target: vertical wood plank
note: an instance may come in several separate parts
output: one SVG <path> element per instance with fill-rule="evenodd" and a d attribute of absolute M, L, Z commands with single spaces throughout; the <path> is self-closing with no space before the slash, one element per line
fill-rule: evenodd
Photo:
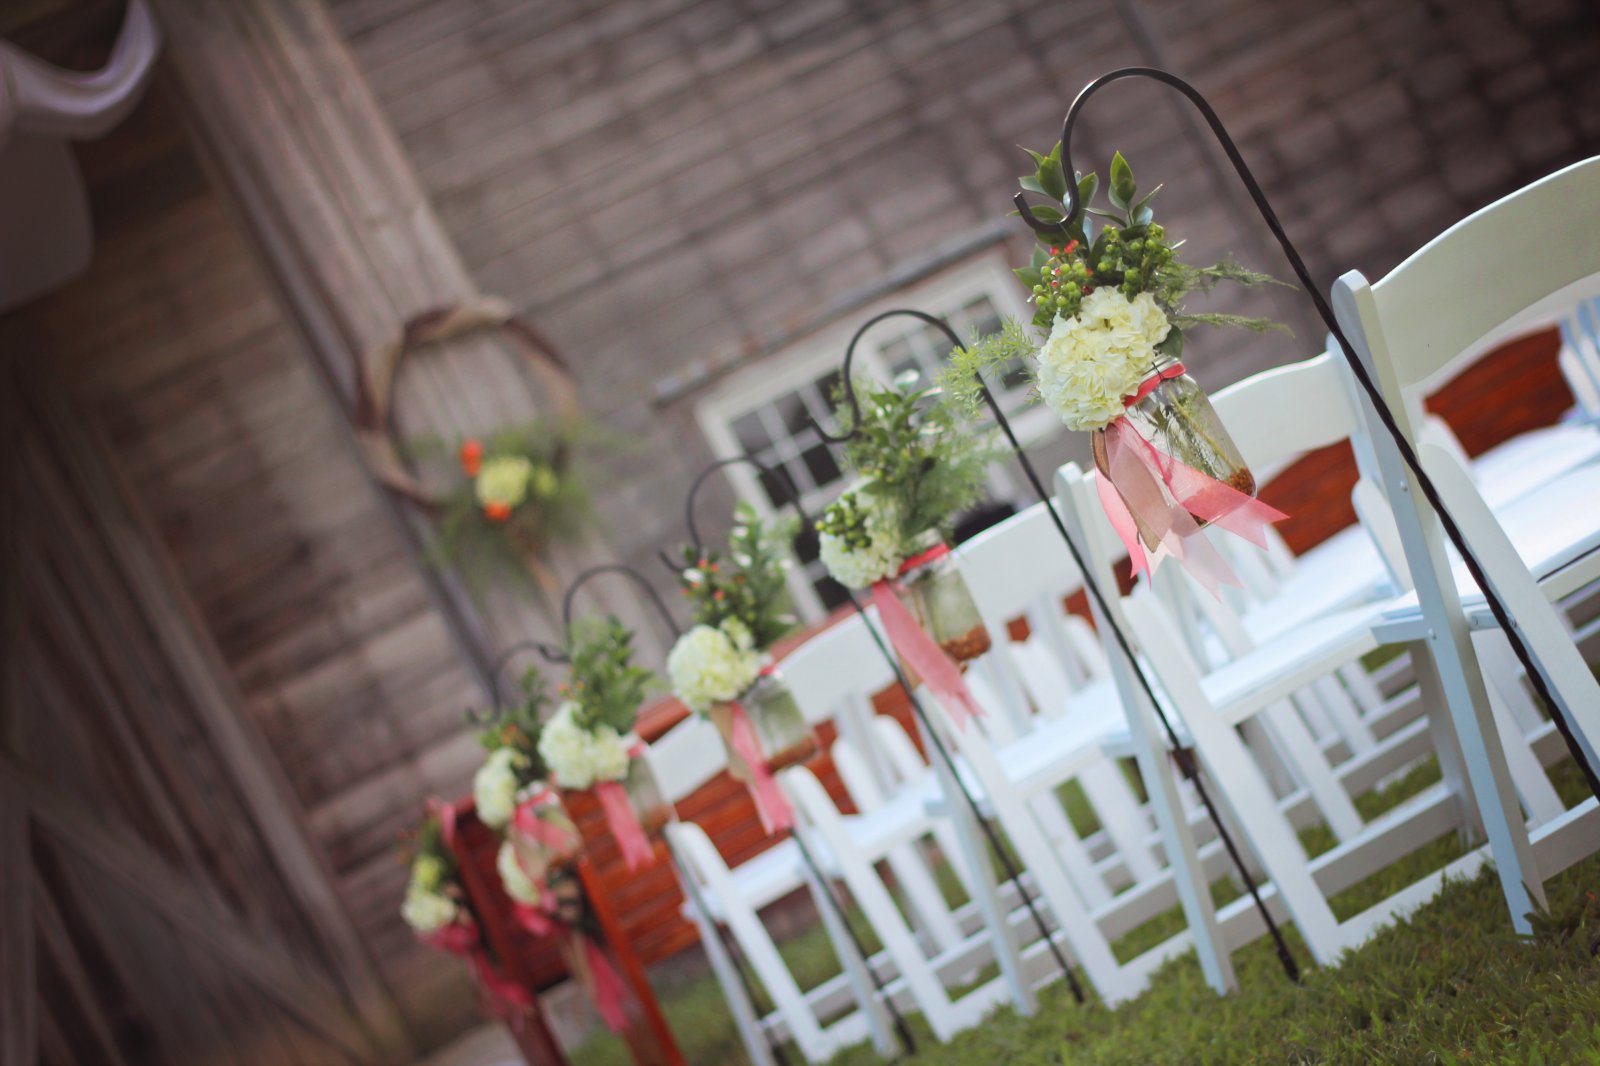
<path fill-rule="evenodd" d="M 35 917 L 31 895 L 32 867 L 29 821 L 19 782 L 0 768 L 0 974 L 5 976 L 0 982 L 0 1063 L 33 1063 L 38 1056 L 37 983 L 34 931 Z"/>

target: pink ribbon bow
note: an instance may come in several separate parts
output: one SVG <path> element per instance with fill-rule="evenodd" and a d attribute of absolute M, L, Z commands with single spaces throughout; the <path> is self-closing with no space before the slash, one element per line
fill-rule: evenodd
<path fill-rule="evenodd" d="M 1241 585 L 1236 575 L 1201 532 L 1197 517 L 1267 549 L 1266 526 L 1289 517 L 1284 513 L 1157 450 L 1126 417 L 1119 417 L 1104 428 L 1107 474 L 1097 480 L 1098 495 L 1112 525 L 1129 555 L 1132 575 L 1152 573 L 1169 554 L 1215 596 L 1221 584 Z M 1186 373 L 1181 363 L 1147 379 L 1125 405 L 1137 403 L 1165 379 Z M 1138 532 L 1141 523 L 1156 541 L 1156 549 L 1147 557 Z"/>
<path fill-rule="evenodd" d="M 873 584 L 871 591 L 873 602 L 890 643 L 905 662 L 935 696 L 959 728 L 964 728 L 968 718 L 981 717 L 984 713 L 967 686 L 959 666 L 921 627 L 896 594 L 890 579 L 881 579 Z M 949 552 L 948 546 L 941 544 L 903 563 L 896 578 Z"/>
<path fill-rule="evenodd" d="M 773 775 L 761 747 L 753 723 L 743 705 L 737 701 L 729 701 L 728 743 L 746 768 L 746 782 L 766 834 L 792 827 L 794 823 L 793 810 Z"/>

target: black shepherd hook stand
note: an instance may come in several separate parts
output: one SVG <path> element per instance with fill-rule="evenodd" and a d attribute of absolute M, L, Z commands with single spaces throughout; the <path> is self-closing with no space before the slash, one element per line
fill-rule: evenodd
<path fill-rule="evenodd" d="M 1177 90 L 1189 100 L 1201 114 L 1224 151 L 1330 333 L 1424 495 L 1485 598 L 1487 605 L 1512 647 L 1540 699 L 1551 709 L 1552 717 L 1577 765 L 1582 769 L 1592 793 L 1600 799 L 1600 773 L 1590 763 L 1572 731 L 1564 705 L 1555 698 L 1539 664 L 1419 460 L 1411 442 L 1404 436 L 1371 376 L 1339 324 L 1333 310 L 1310 273 L 1214 109 L 1192 84 L 1165 70 L 1146 67 L 1128 67 L 1112 71 L 1091 81 L 1076 97 L 1064 118 L 1061 135 L 1063 171 L 1075 177 L 1070 151 L 1072 131 L 1087 100 L 1101 88 L 1120 79 L 1139 78 L 1153 80 Z M 1065 223 L 1045 223 L 1034 214 L 1020 191 L 1013 198 L 1023 219 L 1036 233 L 1047 239 L 1063 240 L 1069 223 L 1076 222 L 1087 205 L 1081 202 L 1075 180 L 1068 180 Z"/>
<path fill-rule="evenodd" d="M 1063 972 L 1077 1002 L 1085 1002 L 1084 992 L 1070 964 L 1049 930 L 1032 896 L 1022 882 L 1021 871 L 999 839 L 997 831 L 983 815 L 980 805 L 963 784 L 952 755 L 929 719 L 914 689 L 905 675 L 898 658 L 871 620 L 854 590 L 846 589 L 847 598 L 891 668 L 898 683 L 906 693 L 927 742 L 933 747 L 988 841 L 994 854 L 1004 866 L 1008 880 L 1014 884 L 1036 927 Z M 855 331 L 847 345 L 841 367 L 843 395 L 851 413 L 850 426 L 838 434 L 830 434 L 812 417 L 809 424 L 822 440 L 834 445 L 848 442 L 858 434 L 861 420 L 860 406 L 852 377 L 853 358 L 860 341 L 873 326 L 891 317 L 910 317 L 942 330 L 958 348 L 962 344 L 946 323 L 934 316 L 913 309 L 891 309 L 871 317 Z M 798 491 L 785 471 L 783 482 L 799 510 Z M 982 392 L 998 416 L 1004 418 L 985 386 Z"/>
<path fill-rule="evenodd" d="M 496 702 L 503 706 L 509 702 L 501 683 L 504 672 L 518 652 L 535 651 L 547 662 L 564 662 L 564 654 L 560 648 L 545 642 L 534 640 L 527 640 L 512 644 L 505 648 L 493 662 L 490 669 L 491 686 Z M 474 721 L 482 721 L 474 716 Z"/>
<path fill-rule="evenodd" d="M 981 396 L 1000 429 L 1038 500 L 1042 503 L 1083 578 L 1087 594 L 1095 601 L 1101 622 L 1110 630 L 1159 722 L 1181 770 L 1192 783 L 1234 867 L 1269 932 L 1284 971 L 1294 982 L 1300 979 L 1300 970 L 1278 925 L 1265 904 L 1241 854 L 1206 787 L 1196 761 L 1188 755 L 1134 653 L 1131 642 L 1110 611 L 1099 581 L 1065 526 L 1033 464 L 1023 448 L 998 401 L 980 376 L 977 382 Z M 942 318 L 914 309 L 894 309 L 877 315 L 858 330 L 847 349 L 843 366 L 845 396 L 854 416 L 850 429 L 841 436 L 826 438 L 835 442 L 847 441 L 857 433 L 860 421 L 859 405 L 849 373 L 855 346 L 867 329 L 884 319 L 895 315 L 913 318 L 940 331 L 954 348 L 964 347 L 962 340 Z"/>
<path fill-rule="evenodd" d="M 682 634 L 682 630 L 657 590 L 639 571 L 630 566 L 620 563 L 608 563 L 592 567 L 578 574 L 567 587 L 562 604 L 562 629 L 570 635 L 573 619 L 573 609 L 577 594 L 583 586 L 596 577 L 608 574 L 618 574 L 629 578 L 644 594 L 664 623 L 674 640 Z"/>
<path fill-rule="evenodd" d="M 870 962 L 870 955 L 846 913 L 843 903 L 835 896 L 833 883 L 819 867 L 801 834 L 791 828 L 790 835 L 795 841 L 803 860 L 852 943 L 853 947 L 874 987 L 877 997 L 890 1012 L 901 1047 L 909 1054 L 916 1054 L 916 1043 L 904 1016 L 888 993 L 885 984 Z M 696 476 L 685 498 L 685 522 L 693 550 L 698 555 L 704 550 L 704 542 L 696 521 L 696 500 L 701 489 L 713 474 L 730 466 L 743 463 L 751 466 L 787 490 L 787 503 L 791 504 L 803 526 L 809 527 L 812 520 L 803 507 L 796 487 L 785 471 L 777 471 L 750 455 L 746 454 L 712 462 Z M 679 570 L 670 560 L 662 558 L 675 573 Z"/>

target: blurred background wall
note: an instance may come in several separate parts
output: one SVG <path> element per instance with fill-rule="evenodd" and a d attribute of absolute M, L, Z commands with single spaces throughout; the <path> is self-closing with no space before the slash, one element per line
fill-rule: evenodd
<path fill-rule="evenodd" d="M 809 429 L 851 328 L 877 309 L 906 305 L 949 316 L 964 331 L 1025 310 L 1005 265 L 1027 255 L 1025 230 L 1006 214 L 1024 146 L 1047 149 L 1073 93 L 1094 74 L 1130 62 L 1167 66 L 1195 80 L 1223 116 L 1319 279 L 1356 267 L 1376 276 L 1470 209 L 1600 148 L 1600 12 L 1581 0 L 1436 3 L 1166 0 L 981 3 L 713 0 L 515 3 L 484 0 L 238 0 L 157 8 L 188 15 L 144 104 L 108 138 L 77 146 L 98 240 L 87 275 L 0 318 L 7 413 L 6 848 L 36 918 L 46 1061 L 271 1062 L 399 1059 L 437 1044 L 475 1018 L 463 975 L 411 938 L 396 914 L 405 874 L 393 846 L 426 795 L 463 793 L 477 754 L 460 712 L 483 699 L 481 664 L 506 630 L 478 627 L 419 558 L 419 541 L 373 482 L 353 437 L 339 371 L 240 190 L 224 141 L 257 147 L 268 181 L 325 183 L 393 140 L 424 201 L 474 287 L 510 301 L 568 354 L 587 412 L 621 439 L 592 476 L 609 552 L 642 565 L 679 540 L 687 482 L 713 457 L 752 448 L 790 469 L 816 502 L 843 486 Z M 1097 97 L 1075 148 L 1080 167 L 1103 169 L 1114 148 L 1126 154 L 1196 262 L 1232 252 L 1253 268 L 1286 272 L 1192 113 L 1152 87 L 1123 86 Z M 288 86 L 325 78 L 376 105 L 358 113 L 375 139 L 272 144 L 285 127 L 219 125 L 198 69 L 236 95 L 225 55 L 207 65 L 182 49 L 212 33 Z M 95 67 L 118 27 L 120 3 L 34 0 L 0 14 L 0 34 L 65 67 Z M 1208 387 L 1323 347 L 1301 301 L 1285 292 L 1229 302 L 1289 322 L 1296 336 L 1203 338 L 1187 361 Z M 863 348 L 866 369 L 933 366 L 942 354 L 923 334 L 885 326 Z M 737 478 L 704 496 L 708 527 L 741 495 L 768 507 L 763 485 Z M 141 897 L 103 868 L 107 832 L 155 890 Z M 337 205 L 354 226 L 384 221 L 393 204 L 352 194 Z M 1072 454 L 1073 443 L 1025 418 L 1042 463 Z M 828 588 L 797 583 L 812 619 L 828 609 Z M 1021 487 L 996 475 L 996 502 L 1019 501 Z M 401 417 L 427 420 L 423 391 Z"/>

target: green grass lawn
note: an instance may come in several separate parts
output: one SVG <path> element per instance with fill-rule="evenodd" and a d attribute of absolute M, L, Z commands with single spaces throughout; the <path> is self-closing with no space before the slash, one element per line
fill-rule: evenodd
<path fill-rule="evenodd" d="M 919 1046 L 908 1060 L 920 1066 L 1081 1063 L 1177 1064 L 1292 1063 L 1600 1063 L 1600 855 L 1564 872 L 1547 886 L 1550 906 L 1530 939 L 1513 934 L 1494 873 L 1452 884 L 1408 922 L 1382 931 L 1334 968 L 1315 968 L 1290 927 L 1290 941 L 1306 972 L 1300 985 L 1286 980 L 1265 938 L 1235 953 L 1241 992 L 1222 999 L 1209 990 L 1191 953 L 1157 971 L 1146 993 L 1112 1011 L 1097 1003 L 1078 1006 L 1060 981 L 1042 990 L 1038 1014 L 1025 1018 L 1006 1007 L 947 1045 L 938 1045 L 919 1018 L 910 1019 Z M 658 990 L 688 1061 L 697 1065 L 745 1062 L 715 981 L 709 976 Z M 1452 834 L 1334 899 L 1335 910 L 1343 919 L 1460 853 Z M 783 951 L 804 987 L 837 969 L 820 928 L 788 940 Z M 1432 782 L 1438 770 L 1426 763 L 1381 792 L 1360 798 L 1367 818 Z M 1176 911 L 1130 933 L 1117 952 L 1125 958 L 1182 926 Z M 601 1033 L 572 1055 L 583 1066 L 627 1062 L 621 1042 Z M 1570 804 L 1585 794 L 1581 778 L 1569 764 L 1553 775 Z M 842 1053 L 837 1066 L 878 1063 L 869 1045 Z M 1330 844 L 1313 832 L 1303 837 L 1312 854 Z M 1220 900 L 1237 892 L 1227 881 L 1213 887 Z"/>

